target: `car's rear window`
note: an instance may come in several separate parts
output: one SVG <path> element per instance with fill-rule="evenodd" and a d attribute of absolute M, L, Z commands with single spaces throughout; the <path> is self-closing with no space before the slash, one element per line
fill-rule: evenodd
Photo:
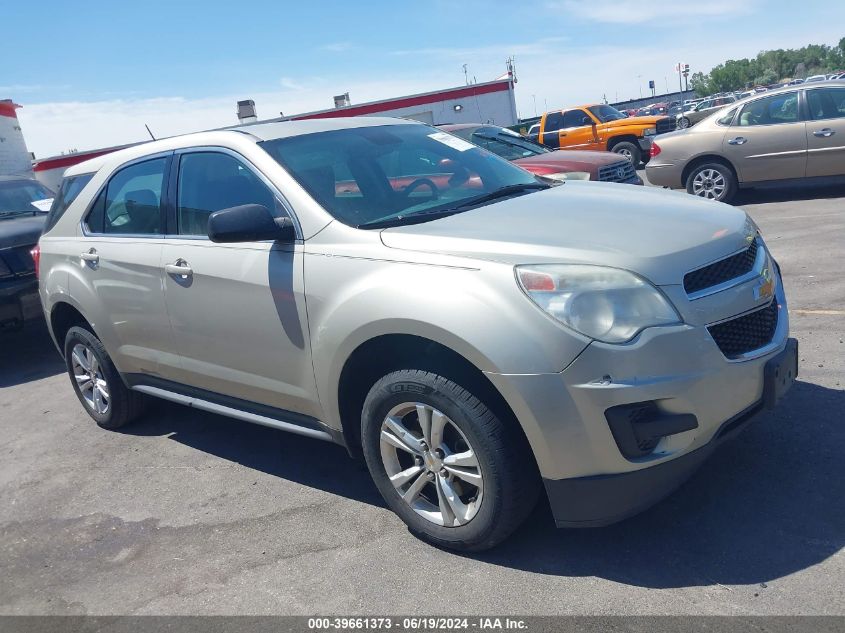
<path fill-rule="evenodd" d="M 90 181 L 94 174 L 90 173 L 64 178 L 54 199 L 47 218 L 44 233 L 52 229 L 88 182 Z"/>

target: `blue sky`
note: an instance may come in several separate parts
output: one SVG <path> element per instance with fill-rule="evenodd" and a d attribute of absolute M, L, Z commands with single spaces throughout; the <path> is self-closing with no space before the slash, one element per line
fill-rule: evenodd
<path fill-rule="evenodd" d="M 353 103 L 463 84 L 462 64 L 467 63 L 470 75 L 483 82 L 503 73 L 505 58 L 514 54 L 517 66 L 517 107 L 523 116 L 533 115 L 535 96 L 538 109 L 607 98 L 611 101 L 638 96 L 650 78 L 661 88 L 678 84 L 671 67 L 679 60 L 704 71 L 727 58 L 752 56 L 762 49 L 836 42 L 845 35 L 845 3 L 828 1 L 702 0 L 696 2 L 539 0 L 503 3 L 468 0 L 457 2 L 271 2 L 267 1 L 145 2 L 32 2 L 14 1 L 2 11 L 0 98 L 10 97 L 25 106 L 19 114 L 30 149 L 40 157 L 72 148 L 85 149 L 142 139 L 146 122 L 161 136 L 233 123 L 236 99 L 254 98 L 261 118 L 329 107 L 332 95 L 350 91 Z"/>

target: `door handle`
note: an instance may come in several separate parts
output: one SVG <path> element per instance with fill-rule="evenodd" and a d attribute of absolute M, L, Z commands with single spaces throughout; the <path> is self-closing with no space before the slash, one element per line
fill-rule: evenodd
<path fill-rule="evenodd" d="M 90 264 L 93 267 L 97 267 L 99 263 L 99 256 L 94 248 L 90 248 L 88 252 L 83 252 L 80 256 L 83 261 Z"/>
<path fill-rule="evenodd" d="M 749 141 L 748 140 L 747 138 L 743 137 L 738 137 L 728 140 L 728 144 L 735 145 L 740 145 L 744 144 Z"/>
<path fill-rule="evenodd" d="M 179 258 L 176 262 L 169 264 L 165 264 L 165 272 L 171 275 L 185 277 L 191 276 L 193 273 L 192 269 L 185 260 Z"/>
<path fill-rule="evenodd" d="M 819 137 L 830 137 L 836 132 L 830 128 L 824 128 L 813 132 L 814 136 Z"/>

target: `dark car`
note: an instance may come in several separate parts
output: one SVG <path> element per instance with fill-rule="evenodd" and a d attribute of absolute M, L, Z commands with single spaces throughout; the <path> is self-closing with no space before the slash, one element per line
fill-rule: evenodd
<path fill-rule="evenodd" d="M 0 330 L 18 329 L 27 319 L 39 317 L 41 313 L 38 297 L 38 287 L 32 250 L 36 245 L 44 227 L 48 212 L 55 194 L 51 190 L 32 178 L 13 176 L 0 176 Z"/>
<path fill-rule="evenodd" d="M 490 125 L 474 124 L 438 125 L 441 129 L 473 143 L 514 163 L 520 167 L 536 175 L 557 180 L 585 180 L 619 182 L 642 185 L 643 181 L 637 175 L 629 160 L 613 152 L 578 150 L 552 150 L 505 128 Z"/>

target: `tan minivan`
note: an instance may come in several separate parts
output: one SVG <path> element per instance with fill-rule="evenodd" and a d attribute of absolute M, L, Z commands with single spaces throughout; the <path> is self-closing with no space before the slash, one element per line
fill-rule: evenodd
<path fill-rule="evenodd" d="M 839 181 L 845 178 L 845 81 L 834 81 L 808 86 L 794 86 L 749 97 L 707 118 L 693 128 L 662 135 L 652 144 L 652 157 L 646 168 L 647 178 L 652 184 L 672 188 L 686 188 L 689 193 L 720 201 L 729 201 L 740 187 L 749 187 L 767 183 L 789 184 L 797 180 Z"/>

